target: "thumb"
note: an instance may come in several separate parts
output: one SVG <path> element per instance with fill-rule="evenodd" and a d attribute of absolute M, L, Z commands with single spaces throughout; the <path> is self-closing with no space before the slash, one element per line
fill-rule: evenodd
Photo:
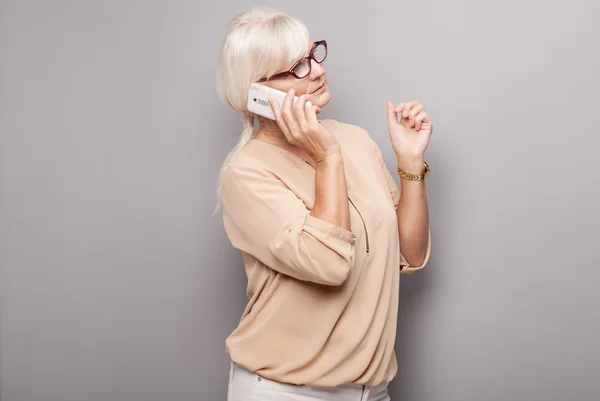
<path fill-rule="evenodd" d="M 398 125 L 398 118 L 394 108 L 395 108 L 393 104 L 387 100 L 386 104 L 387 108 L 387 112 L 388 126 Z"/>

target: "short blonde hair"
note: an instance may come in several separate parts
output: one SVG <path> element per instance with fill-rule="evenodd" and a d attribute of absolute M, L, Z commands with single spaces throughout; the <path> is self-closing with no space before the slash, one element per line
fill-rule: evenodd
<path fill-rule="evenodd" d="M 269 77 L 290 67 L 295 62 L 306 55 L 310 38 L 306 26 L 298 20 L 280 11 L 269 8 L 262 7 L 252 9 L 235 16 L 229 21 L 227 32 L 221 46 L 217 68 L 217 90 L 220 98 L 228 106 L 244 115 L 243 129 L 239 142 L 226 158 L 221 171 L 248 142 L 255 134 L 254 123 L 255 115 L 247 111 L 247 96 L 250 84 L 265 77 Z M 217 210 L 221 207 L 218 203 Z"/>

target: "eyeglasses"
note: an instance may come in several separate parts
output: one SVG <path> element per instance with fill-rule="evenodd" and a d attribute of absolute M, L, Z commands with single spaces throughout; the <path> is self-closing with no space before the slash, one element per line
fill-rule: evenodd
<path fill-rule="evenodd" d="M 310 74 L 312 67 L 311 59 L 320 64 L 324 61 L 327 56 L 327 43 L 324 39 L 320 41 L 315 42 L 308 56 L 298 61 L 287 71 L 276 74 L 268 78 L 264 78 L 257 82 L 263 82 L 272 79 L 280 78 L 291 75 L 298 79 L 302 79 Z"/>

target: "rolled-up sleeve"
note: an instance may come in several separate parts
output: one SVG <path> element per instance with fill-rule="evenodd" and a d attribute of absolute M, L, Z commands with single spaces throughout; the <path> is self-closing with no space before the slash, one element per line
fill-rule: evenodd
<path fill-rule="evenodd" d="M 270 172 L 257 167 L 237 166 L 230 164 L 224 170 L 221 177 L 221 198 L 225 230 L 233 246 L 253 256 L 270 268 L 283 274 L 302 280 L 327 285 L 341 285 L 349 275 L 353 264 L 355 252 L 355 236 L 352 232 L 311 215 L 303 202 L 278 178 Z"/>
<path fill-rule="evenodd" d="M 431 232 L 429 229 L 428 234 L 428 242 L 426 254 L 424 259 L 420 266 L 410 266 L 402 253 L 400 253 L 400 274 L 405 275 L 413 274 L 412 273 L 425 267 L 429 260 L 431 251 Z"/>

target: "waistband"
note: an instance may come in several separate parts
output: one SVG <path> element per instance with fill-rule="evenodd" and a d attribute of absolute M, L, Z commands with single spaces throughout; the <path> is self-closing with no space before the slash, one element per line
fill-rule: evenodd
<path fill-rule="evenodd" d="M 302 388 L 311 388 L 317 390 L 326 388 L 315 387 L 303 385 L 298 385 L 278 382 L 271 379 L 266 378 L 257 373 L 250 371 L 241 365 L 231 361 L 231 372 L 235 371 L 235 375 L 240 375 L 245 376 L 249 378 L 251 377 L 257 380 L 264 380 L 282 385 L 295 386 Z M 357 392 L 363 392 L 374 387 L 366 385 L 353 383 L 349 383 L 338 386 L 334 388 L 339 391 Z M 386 387 L 388 383 L 377 386 L 378 387 Z"/>

